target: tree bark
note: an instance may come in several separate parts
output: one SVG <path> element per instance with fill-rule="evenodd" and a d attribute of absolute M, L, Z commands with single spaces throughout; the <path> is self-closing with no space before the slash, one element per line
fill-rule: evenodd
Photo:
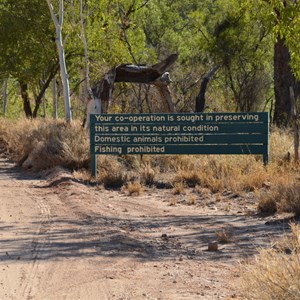
<path fill-rule="evenodd" d="M 4 79 L 3 86 L 3 92 L 2 90 L 3 98 L 3 115 L 5 116 L 7 112 L 7 93 L 8 79 L 6 79 L 5 81 Z"/>
<path fill-rule="evenodd" d="M 20 82 L 21 95 L 23 102 L 23 107 L 25 114 L 26 118 L 32 118 L 32 111 L 29 98 L 28 91 L 28 84 L 24 82 Z"/>
<path fill-rule="evenodd" d="M 56 43 L 58 51 L 59 56 L 60 70 L 61 77 L 63 89 L 63 93 L 65 108 L 65 117 L 67 121 L 72 121 L 71 103 L 70 98 L 70 93 L 68 73 L 67 71 L 66 64 L 64 48 L 63 44 L 62 29 L 64 17 L 64 7 L 63 0 L 59 0 L 59 18 L 55 15 L 53 6 L 52 5 L 50 1 L 51 0 L 47 0 L 47 1 L 52 19 L 54 23 L 56 31 Z"/>
<path fill-rule="evenodd" d="M 196 98 L 195 112 L 203 112 L 203 111 L 205 107 L 205 95 L 207 87 L 208 84 L 210 80 L 214 75 L 216 73 L 220 66 L 216 66 L 206 74 L 203 79 L 201 83 L 200 89 L 199 93 Z"/>
<path fill-rule="evenodd" d="M 295 161 L 298 162 L 299 160 L 299 127 L 297 113 L 295 99 L 294 91 L 292 87 L 290 87 L 291 106 L 291 115 L 293 123 L 294 137 L 294 153 Z"/>
<path fill-rule="evenodd" d="M 56 79 L 54 76 L 52 83 L 52 88 L 53 104 L 53 119 L 58 119 L 58 102 L 57 85 Z"/>
<path fill-rule="evenodd" d="M 41 86 L 41 87 L 40 91 L 35 100 L 35 107 L 32 116 L 34 118 L 36 118 L 40 106 L 42 102 L 43 100 L 44 102 L 45 93 L 51 82 L 55 76 L 55 75 L 58 70 L 59 69 L 55 66 L 53 66 L 52 70 L 49 75 L 47 79 Z"/>
<path fill-rule="evenodd" d="M 289 50 L 285 43 L 284 39 L 278 37 L 277 41 L 274 47 L 274 83 L 275 101 L 275 105 L 273 121 L 275 125 L 280 126 L 287 126 L 290 120 L 291 116 L 291 104 L 290 87 L 292 87 L 295 92 L 295 96 L 297 99 L 298 92 L 297 83 L 292 71 L 290 64 L 291 60 Z"/>
<path fill-rule="evenodd" d="M 87 23 L 87 19 L 84 18 L 84 6 L 82 0 L 80 0 L 80 15 L 81 35 L 81 39 L 83 43 L 84 49 L 85 74 L 85 85 L 87 92 L 91 98 L 93 98 L 93 94 L 91 90 L 90 79 L 90 63 L 88 45 L 88 38 L 86 32 Z M 86 97 L 85 102 L 89 101 Z M 88 5 L 86 2 L 87 9 L 88 11 Z"/>
<path fill-rule="evenodd" d="M 152 84 L 155 85 L 158 89 L 163 98 L 164 104 L 168 111 L 175 112 L 175 107 L 172 102 L 171 95 L 168 85 L 171 81 L 169 77 L 169 73 L 167 71 L 177 59 L 178 54 L 172 54 L 161 62 L 157 64 L 149 66 L 145 65 L 123 64 L 120 65 L 106 73 L 103 79 L 95 83 L 92 89 L 94 100 L 91 100 L 88 105 L 85 127 L 89 127 L 89 113 L 107 113 L 108 108 L 112 95 L 115 82 L 126 82 Z"/>
<path fill-rule="evenodd" d="M 158 90 L 160 94 L 162 99 L 164 100 L 163 103 L 163 107 L 165 112 L 169 112 L 174 113 L 176 112 L 176 109 L 174 104 L 172 100 L 171 92 L 169 86 L 169 82 L 166 82 L 158 80 L 154 82 L 154 84 Z"/>

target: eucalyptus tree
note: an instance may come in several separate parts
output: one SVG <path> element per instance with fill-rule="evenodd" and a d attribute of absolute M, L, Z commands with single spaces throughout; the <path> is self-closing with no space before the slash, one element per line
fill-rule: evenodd
<path fill-rule="evenodd" d="M 59 58 L 60 71 L 63 88 L 64 103 L 65 111 L 65 117 L 67 121 L 72 121 L 71 103 L 70 98 L 70 90 L 68 74 L 66 63 L 65 51 L 63 41 L 63 37 L 62 32 L 64 21 L 64 1 L 60 0 L 59 3 L 58 15 L 57 16 L 53 6 L 50 0 L 46 0 L 48 5 L 49 9 L 55 28 L 55 39 L 57 47 Z"/>
<path fill-rule="evenodd" d="M 300 94 L 300 60 L 299 56 L 300 50 L 300 1 L 296 0 L 285 0 L 281 1 L 274 1 L 272 8 L 274 12 L 275 24 L 274 31 L 276 40 L 274 46 L 274 77 L 275 99 L 274 123 L 278 125 L 287 125 L 291 118 L 291 108 L 292 96 L 290 93 L 290 88 L 293 88 L 296 99 Z"/>
<path fill-rule="evenodd" d="M 214 98 L 220 98 L 222 92 L 224 100 L 221 105 L 223 109 L 248 111 L 258 109 L 263 101 L 269 98 L 271 83 L 270 71 L 271 57 L 271 52 L 268 48 L 270 37 L 268 30 L 257 23 L 243 2 L 235 0 L 217 0 L 213 1 L 205 0 L 198 1 L 194 0 L 177 0 L 173 1 L 165 0 L 161 1 L 153 0 L 148 5 L 148 10 L 143 21 L 143 26 L 147 39 L 148 45 L 154 48 L 158 55 L 163 55 L 171 51 L 180 53 L 176 73 L 176 79 L 179 101 L 182 95 L 188 96 L 189 91 L 198 89 L 201 81 L 202 83 L 215 74 L 218 80 L 214 85 Z M 195 91 L 188 99 L 184 99 L 182 105 L 182 109 L 186 110 L 194 109 Z M 220 109 L 219 100 L 215 99 L 215 103 L 210 104 L 210 109 Z M 201 87 L 206 86 L 201 83 Z"/>
<path fill-rule="evenodd" d="M 272 60 L 272 50 L 269 46 L 271 38 L 268 28 L 258 23 L 251 12 L 243 2 L 234 0 L 228 1 L 225 6 L 223 1 L 214 1 L 214 10 L 219 19 L 210 30 L 213 38 L 213 43 L 210 51 L 222 65 L 224 70 L 225 90 L 228 86 L 231 92 L 233 105 L 235 110 L 246 111 L 252 111 L 262 109 L 266 102 L 270 99 L 272 82 L 271 70 Z"/>
<path fill-rule="evenodd" d="M 7 111 L 7 91 L 8 83 L 8 79 L 6 79 L 3 81 L 2 88 L 2 111 L 4 116 L 6 115 Z"/>
<path fill-rule="evenodd" d="M 0 46 L 1 50 L 0 59 L 0 73 L 2 77 L 9 76 L 18 80 L 20 84 L 22 98 L 25 115 L 30 118 L 36 116 L 44 94 L 57 70 L 58 65 L 53 44 L 53 34 L 51 21 L 47 12 L 46 2 L 37 0 L 2 0 L 0 6 Z M 36 95 L 34 109 L 31 108 L 29 89 L 38 88 Z"/>
<path fill-rule="evenodd" d="M 275 103 L 273 121 L 278 126 L 285 126 L 289 123 L 291 111 L 291 101 L 290 88 L 293 89 L 296 97 L 300 95 L 300 45 L 300 0 L 262 0 L 256 1 L 252 0 L 247 2 L 248 8 L 258 16 L 257 21 L 261 24 L 265 25 L 273 35 L 273 39 L 269 47 L 273 47 L 274 53 L 273 64 Z"/>

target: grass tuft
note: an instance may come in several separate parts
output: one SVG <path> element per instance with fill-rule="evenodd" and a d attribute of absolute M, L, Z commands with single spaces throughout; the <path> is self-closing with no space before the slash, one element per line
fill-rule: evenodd
<path fill-rule="evenodd" d="M 131 196 L 138 196 L 142 194 L 143 190 L 143 186 L 138 182 L 133 182 L 135 183 L 128 183 L 127 186 L 128 195 Z"/>
<path fill-rule="evenodd" d="M 246 299 L 277 300 L 287 299 L 292 300 L 300 299 L 300 225 L 293 224 L 291 225 L 292 235 L 289 240 L 291 251 L 287 252 L 286 250 L 282 251 L 277 249 L 272 249 L 262 250 L 256 258 L 254 264 L 241 266 L 242 280 L 241 282 Z"/>
<path fill-rule="evenodd" d="M 270 189 L 261 191 L 258 196 L 259 200 L 258 205 L 258 211 L 265 213 L 285 212 L 292 213 L 296 216 L 300 216 L 300 184 L 297 182 L 290 182 L 280 181 L 282 182 L 272 186 Z"/>
<path fill-rule="evenodd" d="M 173 195 L 178 195 L 185 194 L 185 186 L 183 182 L 176 182 L 174 187 L 172 191 Z"/>
<path fill-rule="evenodd" d="M 223 230 L 219 231 L 216 232 L 217 240 L 219 243 L 226 244 L 231 242 L 231 238 L 229 233 L 227 229 L 221 229 Z"/>
<path fill-rule="evenodd" d="M 141 182 L 142 182 L 147 186 L 151 186 L 153 185 L 155 181 L 156 171 L 152 168 L 150 164 L 147 164 L 143 166 L 141 172 Z"/>

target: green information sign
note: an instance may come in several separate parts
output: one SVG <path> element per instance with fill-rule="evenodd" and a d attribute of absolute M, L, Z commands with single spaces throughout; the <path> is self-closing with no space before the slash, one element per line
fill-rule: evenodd
<path fill-rule="evenodd" d="M 90 116 L 90 142 L 92 162 L 92 172 L 95 177 L 96 173 L 96 155 L 105 154 L 220 154 L 262 154 L 266 165 L 268 157 L 269 117 L 267 113 L 192 113 L 190 114 L 96 114 Z"/>

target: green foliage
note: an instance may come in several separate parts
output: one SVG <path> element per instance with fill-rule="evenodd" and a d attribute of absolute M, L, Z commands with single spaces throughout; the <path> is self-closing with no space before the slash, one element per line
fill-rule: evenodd
<path fill-rule="evenodd" d="M 190 111 L 194 109 L 195 96 L 199 91 L 201 80 L 213 67 L 220 66 L 219 70 L 209 85 L 206 96 L 210 111 L 219 110 L 262 110 L 273 96 L 272 88 L 273 72 L 273 46 L 276 36 L 284 37 L 290 51 L 294 73 L 300 78 L 299 38 L 300 6 L 298 1 L 284 0 L 227 0 L 180 0 L 114 0 L 110 1 L 84 0 L 64 2 L 65 20 L 63 28 L 66 56 L 71 88 L 75 101 L 79 93 L 79 84 L 82 79 L 82 70 L 86 63 L 80 21 L 84 22 L 84 27 L 88 48 L 91 82 L 102 79 L 103 74 L 114 66 L 123 63 L 155 63 L 171 53 L 178 52 L 179 58 L 172 70 L 172 90 L 178 111 Z M 37 94 L 41 84 L 48 76 L 53 66 L 57 65 L 57 55 L 54 38 L 55 32 L 46 1 L 34 0 L 0 0 L 0 78 L 5 78 L 9 75 L 18 80 L 24 80 L 29 83 L 30 95 Z M 157 95 L 151 88 L 123 84 L 117 86 L 113 106 L 118 112 L 159 110 Z M 52 92 L 47 91 L 50 112 Z M 57 7 L 59 0 L 53 0 L 53 5 Z"/>
<path fill-rule="evenodd" d="M 260 22 L 269 29 L 269 31 L 273 33 L 273 37 L 274 41 L 279 37 L 284 39 L 287 46 L 288 46 L 291 56 L 291 61 L 293 70 L 296 77 L 300 80 L 300 60 L 299 56 L 300 48 L 300 29 L 299 25 L 300 21 L 300 5 L 298 0 L 294 1 L 295 0 L 250 0 L 252 1 L 245 1 L 248 2 L 248 9 L 252 12 L 256 12 L 257 22 Z"/>
<path fill-rule="evenodd" d="M 46 1 L 33 0 L 35 1 L 21 0 L 17 1 L 11 0 L 2 0 L 2 4 L 0 8 L 0 46 L 1 50 L 0 61 L 0 74 L 10 75 L 14 77 L 28 82 L 40 79 L 43 72 L 45 72 L 49 66 L 49 61 L 54 60 L 53 41 L 52 42 L 53 35 L 51 25 L 51 21 L 47 13 Z"/>
<path fill-rule="evenodd" d="M 18 96 L 19 86 L 18 88 L 18 83 L 17 81 L 13 79 L 9 79 L 7 83 L 7 99 L 8 97 L 7 106 L 7 110 L 5 116 L 6 117 L 11 119 L 21 117 L 23 114 L 23 110 L 22 103 L 19 98 Z M 3 86 L 1 81 L 0 90 L 1 92 L 0 97 L 0 116 L 4 116 L 3 107 Z"/>

